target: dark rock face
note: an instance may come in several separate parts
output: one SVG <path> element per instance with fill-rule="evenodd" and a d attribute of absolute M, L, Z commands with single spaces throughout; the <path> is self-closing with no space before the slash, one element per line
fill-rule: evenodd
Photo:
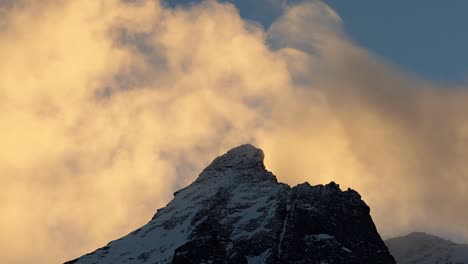
<path fill-rule="evenodd" d="M 300 263 L 319 263 L 324 261 L 328 263 L 392 263 L 393 259 L 388 252 L 375 227 L 369 214 L 370 209 L 362 200 L 358 193 L 350 189 L 344 192 L 340 190 L 338 185 L 333 182 L 324 186 L 311 186 L 305 183 L 291 189 L 289 206 L 291 207 L 286 225 L 286 234 L 283 240 L 282 247 L 281 262 Z"/>
<path fill-rule="evenodd" d="M 350 189 L 344 192 L 333 182 L 326 185 L 310 186 L 307 182 L 292 188 L 285 184 L 277 182 L 276 177 L 263 166 L 263 151 L 250 145 L 242 145 L 215 159 L 200 175 L 197 180 L 187 187 L 175 193 L 174 199 L 164 208 L 158 211 L 151 221 L 146 225 L 132 233 L 70 263 L 210 263 L 341 263 L 396 263 L 381 239 L 369 214 L 369 208 L 362 200 L 358 193 Z"/>

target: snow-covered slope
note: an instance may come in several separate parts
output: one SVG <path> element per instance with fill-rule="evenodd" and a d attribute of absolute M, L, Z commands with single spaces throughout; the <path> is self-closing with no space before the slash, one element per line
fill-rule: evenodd
<path fill-rule="evenodd" d="M 439 237 L 420 232 L 415 232 L 406 236 L 389 239 L 385 241 L 390 251 L 395 258 L 398 264 L 404 264 L 410 263 L 419 264 L 436 264 L 434 263 L 443 264 L 468 264 L 468 245 L 464 244 L 457 244 L 448 240 L 443 239 Z"/>
<path fill-rule="evenodd" d="M 350 189 L 344 192 L 333 182 L 327 185 L 310 186 L 307 182 L 292 188 L 285 184 L 277 182 L 276 177 L 263 166 L 263 152 L 251 145 L 242 145 L 215 159 L 200 175 L 197 180 L 187 187 L 175 193 L 174 199 L 164 208 L 160 209 L 149 223 L 122 238 L 111 242 L 106 246 L 79 258 L 68 262 L 77 264 L 106 263 L 112 264 L 123 263 L 247 263 L 255 264 L 270 263 L 395 263 L 376 230 L 369 213 L 369 208 L 361 199 L 358 193 Z"/>

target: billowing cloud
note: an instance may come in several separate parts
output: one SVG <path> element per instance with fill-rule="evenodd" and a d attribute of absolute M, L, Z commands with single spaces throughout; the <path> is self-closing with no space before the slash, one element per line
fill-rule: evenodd
<path fill-rule="evenodd" d="M 283 181 L 292 184 L 307 181 L 315 185 L 333 180 L 359 191 L 370 206 L 379 230 L 385 236 L 403 233 L 417 228 L 468 240 L 468 215 L 464 209 L 467 202 L 468 123 L 467 90 L 430 83 L 405 75 L 352 43 L 343 32 L 339 16 L 325 4 L 317 1 L 290 7 L 266 32 L 254 23 L 243 21 L 234 6 L 210 1 L 187 7 L 171 9 L 153 1 L 40 1 L 24 1 L 0 4 L 0 12 L 5 18 L 0 23 L 0 144 L 0 173 L 2 180 L 0 191 L 0 257 L 4 263 L 51 263 L 76 257 L 128 232 L 149 220 L 156 208 L 164 206 L 175 190 L 189 183 L 217 155 L 238 144 L 252 142 L 265 150 L 267 166 Z"/>

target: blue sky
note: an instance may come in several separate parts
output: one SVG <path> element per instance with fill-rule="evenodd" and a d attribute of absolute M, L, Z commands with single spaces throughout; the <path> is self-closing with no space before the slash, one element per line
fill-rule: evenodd
<path fill-rule="evenodd" d="M 468 82 L 468 32 L 466 28 L 468 24 L 468 1 L 462 0 L 441 1 L 437 0 L 398 0 L 386 1 L 364 0 L 326 0 L 325 2 L 333 8 L 342 18 L 346 32 L 356 44 L 367 49 L 403 70 L 424 79 L 453 84 L 461 84 Z M 282 0 L 231 0 L 237 7 L 244 18 L 259 22 L 266 27 L 281 13 L 281 6 Z M 193 2 L 192 0 L 169 0 L 170 5 Z M 289 4 L 299 1 L 289 0 Z"/>

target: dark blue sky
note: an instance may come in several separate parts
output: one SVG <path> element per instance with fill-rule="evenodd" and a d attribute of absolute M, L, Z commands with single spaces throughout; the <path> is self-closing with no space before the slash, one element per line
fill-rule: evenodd
<path fill-rule="evenodd" d="M 432 80 L 455 83 L 466 82 L 468 78 L 468 0 L 452 0 L 448 1 L 432 0 L 398 0 L 386 1 L 364 0 L 328 0 L 327 2 L 342 18 L 347 32 L 355 42 L 397 65 L 424 78 Z"/>
<path fill-rule="evenodd" d="M 364 0 L 325 0 L 341 17 L 344 22 L 345 30 L 354 42 L 402 69 L 425 79 L 451 83 L 468 83 L 468 0 L 452 0 L 448 1 L 434 0 L 398 0 L 386 1 Z M 281 12 L 280 7 L 269 4 L 274 0 L 229 0 L 236 5 L 244 18 L 261 22 L 266 28 Z M 184 0 L 169 0 L 170 5 L 200 1 Z M 288 3 L 300 1 L 294 0 Z"/>

